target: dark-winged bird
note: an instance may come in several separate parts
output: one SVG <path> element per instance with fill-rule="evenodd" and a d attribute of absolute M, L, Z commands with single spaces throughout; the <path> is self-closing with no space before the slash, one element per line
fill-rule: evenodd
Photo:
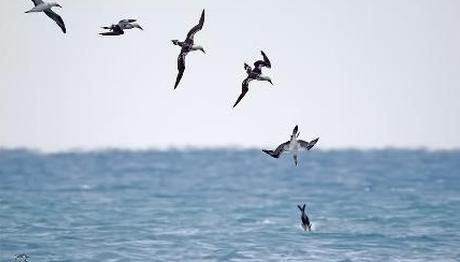
<path fill-rule="evenodd" d="M 175 85 L 173 86 L 175 90 L 179 84 L 184 72 L 185 68 L 185 57 L 190 51 L 194 51 L 199 50 L 205 53 L 204 48 L 199 45 L 194 45 L 194 36 L 197 32 L 201 30 L 204 24 L 205 18 L 205 10 L 203 9 L 200 19 L 198 24 L 191 29 L 188 33 L 185 40 L 182 42 L 178 40 L 172 40 L 173 44 L 181 47 L 180 53 L 177 59 L 178 73 L 176 79 Z"/>
<path fill-rule="evenodd" d="M 298 137 L 300 134 L 300 132 L 298 132 L 298 126 L 296 125 L 292 132 L 290 140 L 278 146 L 274 151 L 272 150 L 261 150 L 264 152 L 275 158 L 279 158 L 280 154 L 284 152 L 289 152 L 293 154 L 293 157 L 295 165 L 297 166 L 298 162 L 297 157 L 298 151 L 302 149 L 307 150 L 309 150 L 318 142 L 319 138 L 317 138 L 309 142 L 303 140 L 299 140 Z"/>
<path fill-rule="evenodd" d="M 263 58 L 263 60 L 259 60 L 254 63 L 254 68 L 252 68 L 248 64 L 244 63 L 244 68 L 247 74 L 247 77 L 243 80 L 242 85 L 242 92 L 233 106 L 233 108 L 239 103 L 248 91 L 248 87 L 249 83 L 253 80 L 263 81 L 267 81 L 273 85 L 272 81 L 271 80 L 268 76 L 263 76 L 261 71 L 263 67 L 271 68 L 271 62 L 263 51 L 261 51 L 261 54 Z"/>
<path fill-rule="evenodd" d="M 301 212 L 301 225 L 305 232 L 306 231 L 311 231 L 312 224 L 310 222 L 308 217 L 305 212 L 305 208 L 306 206 L 304 203 L 303 206 L 297 205 L 297 206 Z"/>
<path fill-rule="evenodd" d="M 144 29 L 137 23 L 135 23 L 137 19 L 122 19 L 124 20 L 120 20 L 117 24 L 113 24 L 110 26 L 105 26 L 101 28 L 105 29 L 110 31 L 107 32 L 99 33 L 100 35 L 107 36 L 112 36 L 123 35 L 125 29 L 129 29 L 138 28 L 142 30 Z"/>

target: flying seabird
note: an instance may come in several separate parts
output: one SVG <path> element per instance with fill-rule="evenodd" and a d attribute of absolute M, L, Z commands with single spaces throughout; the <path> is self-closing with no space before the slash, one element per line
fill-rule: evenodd
<path fill-rule="evenodd" d="M 57 3 L 53 2 L 53 3 L 44 2 L 41 0 L 32 0 L 35 6 L 31 9 L 30 10 L 25 12 L 25 13 L 38 12 L 43 12 L 49 17 L 54 20 L 64 33 L 66 33 L 66 28 L 63 19 L 50 8 L 55 7 L 63 8 L 62 7 L 62 6 Z"/>
<path fill-rule="evenodd" d="M 264 67 L 271 68 L 271 64 L 268 58 L 262 50 L 261 52 L 262 57 L 263 55 L 263 60 L 259 60 L 254 63 L 254 69 L 250 68 L 252 67 L 245 63 L 244 64 L 244 69 L 245 69 L 248 76 L 243 80 L 242 85 L 242 92 L 233 106 L 233 108 L 239 103 L 248 91 L 248 87 L 249 83 L 253 80 L 263 81 L 267 81 L 273 85 L 273 84 L 271 80 L 268 76 L 263 76 L 262 73 L 261 69 Z"/>
<path fill-rule="evenodd" d="M 134 19 L 122 19 L 124 20 L 120 20 L 117 24 L 112 24 L 111 26 L 107 26 L 101 27 L 104 29 L 109 30 L 111 31 L 100 33 L 98 34 L 105 36 L 112 36 L 123 35 L 125 29 L 129 29 L 138 28 L 142 30 L 144 29 L 137 23 L 134 23 L 138 20 Z"/>
<path fill-rule="evenodd" d="M 177 59 L 178 69 L 178 73 L 176 79 L 175 86 L 174 84 L 174 89 L 176 89 L 183 75 L 185 68 L 185 57 L 190 51 L 194 51 L 199 50 L 205 53 L 204 48 L 198 45 L 194 45 L 194 35 L 202 29 L 205 19 L 205 10 L 203 9 L 200 19 L 198 24 L 191 29 L 188 33 L 185 40 L 183 42 L 176 40 L 172 40 L 172 43 L 181 47 L 180 53 Z"/>
<path fill-rule="evenodd" d="M 308 217 L 305 212 L 305 208 L 306 206 L 304 203 L 303 206 L 297 205 L 297 206 L 301 212 L 301 225 L 305 232 L 306 231 L 311 231 L 312 224 L 310 222 Z"/>
<path fill-rule="evenodd" d="M 298 135 L 299 137 L 300 132 L 298 132 L 298 127 L 297 124 L 293 130 L 290 140 L 278 146 L 274 151 L 272 150 L 261 150 L 264 152 L 275 158 L 279 158 L 279 157 L 283 152 L 287 151 L 293 154 L 293 157 L 295 165 L 297 166 L 297 155 L 299 150 L 302 149 L 309 150 L 316 144 L 319 139 L 320 138 L 317 138 L 309 142 L 307 142 L 303 140 L 298 140 Z"/>

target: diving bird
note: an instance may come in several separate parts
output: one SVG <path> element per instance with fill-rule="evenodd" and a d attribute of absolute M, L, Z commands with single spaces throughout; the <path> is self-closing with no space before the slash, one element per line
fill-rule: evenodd
<path fill-rule="evenodd" d="M 138 20 L 134 19 L 121 19 L 117 24 L 113 24 L 110 26 L 105 26 L 101 28 L 105 29 L 110 31 L 107 32 L 99 33 L 100 35 L 107 36 L 112 36 L 123 35 L 125 29 L 129 29 L 138 28 L 142 30 L 144 29 L 137 23 L 134 23 Z"/>
<path fill-rule="evenodd" d="M 279 158 L 279 157 L 283 152 L 287 151 L 293 154 L 293 157 L 295 165 L 297 166 L 298 162 L 297 157 L 298 151 L 302 149 L 309 150 L 316 144 L 319 139 L 320 138 L 317 138 L 309 142 L 307 142 L 303 140 L 299 140 L 298 137 L 300 135 L 300 131 L 299 133 L 297 124 L 293 130 L 290 140 L 278 146 L 274 151 L 272 150 L 261 150 L 264 152 L 275 158 Z"/>
<path fill-rule="evenodd" d="M 297 206 L 301 212 L 301 225 L 305 232 L 306 231 L 311 231 L 312 224 L 310 222 L 308 217 L 305 212 L 305 208 L 306 206 L 304 203 L 303 206 L 297 205 Z"/>
<path fill-rule="evenodd" d="M 198 24 L 191 29 L 188 33 L 185 40 L 182 42 L 178 40 L 172 40 L 172 43 L 181 47 L 180 53 L 177 59 L 178 73 L 176 79 L 175 86 L 174 84 L 174 89 L 176 89 L 183 75 L 185 68 L 185 57 L 189 52 L 199 50 L 205 53 L 204 48 L 199 45 L 194 45 L 194 36 L 197 32 L 201 30 L 204 24 L 205 18 L 205 10 L 203 9 L 200 19 Z"/>
<path fill-rule="evenodd" d="M 29 257 L 30 258 L 27 254 L 23 253 L 22 254 L 16 255 L 14 261 L 17 262 L 28 262 Z"/>
<path fill-rule="evenodd" d="M 243 81 L 242 84 L 242 92 L 233 106 L 233 108 L 239 103 L 248 91 L 248 87 L 249 83 L 253 80 L 263 81 L 267 81 L 273 85 L 272 81 L 271 80 L 268 76 L 263 76 L 261 71 L 263 67 L 271 68 L 271 64 L 270 61 L 266 55 L 262 50 L 261 53 L 263 60 L 259 60 L 254 63 L 254 68 L 252 68 L 248 64 L 244 63 L 244 69 L 246 70 L 247 76 Z"/>
<path fill-rule="evenodd" d="M 57 3 L 53 2 L 52 3 L 44 2 L 41 0 L 32 0 L 35 6 L 31 9 L 30 10 L 25 12 L 26 13 L 39 12 L 43 12 L 49 17 L 54 20 L 64 33 L 66 33 L 66 28 L 63 19 L 50 8 L 55 7 L 63 8 L 62 7 L 62 6 Z"/>

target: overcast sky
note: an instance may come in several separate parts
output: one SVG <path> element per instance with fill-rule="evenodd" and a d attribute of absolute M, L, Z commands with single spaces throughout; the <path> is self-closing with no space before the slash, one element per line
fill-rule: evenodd
<path fill-rule="evenodd" d="M 228 146 L 253 147 L 274 146 L 287 140 L 293 127 L 298 123 L 302 138 L 307 140 L 320 136 L 319 148 L 343 148 L 422 147 L 447 149 L 460 147 L 460 0 L 307 1 L 224 1 L 78 0 L 58 0 L 64 9 L 55 9 L 64 19 L 68 30 L 66 36 L 46 15 L 38 13 L 24 14 L 33 6 L 32 1 L 15 1 L 0 2 L 0 147 L 23 147 L 52 151 L 78 148 L 89 149 L 113 147 L 130 148 L 144 148 L 196 146 Z M 189 54 L 186 59 L 186 71 L 178 89 L 172 90 L 177 72 L 176 59 L 180 49 L 169 40 L 184 39 L 189 29 L 197 23 L 203 7 L 207 10 L 204 29 L 195 35 L 195 42 L 205 47 L 207 55 L 198 52 Z M 241 83 L 245 76 L 243 62 L 251 63 L 260 58 L 260 50 L 264 50 L 272 62 L 272 68 L 263 72 L 272 77 L 274 87 L 265 82 L 252 82 L 248 93 L 236 108 L 231 108 L 241 91 Z M 105 38 L 98 36 L 99 26 L 108 25 L 123 18 L 137 18 L 146 31 L 131 30 L 119 38 Z"/>

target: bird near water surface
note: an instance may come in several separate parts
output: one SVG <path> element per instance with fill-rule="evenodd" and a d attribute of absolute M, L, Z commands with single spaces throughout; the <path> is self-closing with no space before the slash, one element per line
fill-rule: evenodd
<path fill-rule="evenodd" d="M 312 224 L 311 224 L 309 219 L 305 212 L 306 205 L 304 203 L 303 206 L 297 205 L 297 206 L 301 212 L 301 225 L 305 232 L 306 231 L 311 231 Z"/>
<path fill-rule="evenodd" d="M 319 138 L 317 138 L 309 142 L 303 140 L 299 140 L 298 138 L 300 134 L 298 130 L 298 126 L 296 125 L 292 132 L 290 140 L 280 145 L 274 150 L 261 150 L 264 152 L 275 158 L 279 158 L 280 154 L 284 152 L 288 152 L 292 153 L 294 162 L 297 167 L 298 161 L 298 153 L 301 149 L 305 150 L 309 150 L 318 142 Z"/>

